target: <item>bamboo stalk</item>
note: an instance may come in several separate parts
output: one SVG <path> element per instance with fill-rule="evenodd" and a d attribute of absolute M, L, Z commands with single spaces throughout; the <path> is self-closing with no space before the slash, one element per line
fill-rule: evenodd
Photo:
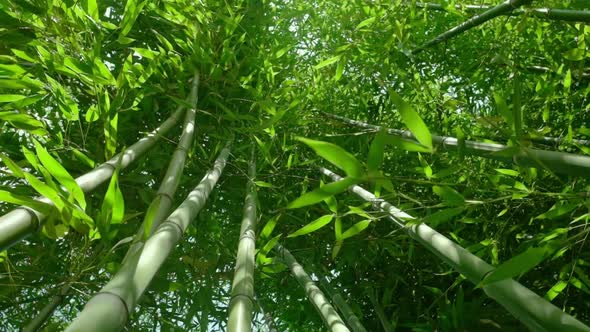
<path fill-rule="evenodd" d="M 352 309 L 345 300 L 340 293 L 332 288 L 327 277 L 324 276 L 319 278 L 320 284 L 324 290 L 328 295 L 332 301 L 340 311 L 345 318 L 348 324 L 353 332 L 365 332 L 367 331 L 362 324 Z"/>
<path fill-rule="evenodd" d="M 152 132 L 106 162 L 89 172 L 77 178 L 76 182 L 85 193 L 90 192 L 110 178 L 113 174 L 118 164 L 120 163 L 120 169 L 124 169 L 152 148 L 159 139 L 175 127 L 184 111 L 184 105 L 180 105 L 174 113 Z M 0 251 L 5 250 L 29 235 L 41 229 L 46 215 L 32 209 L 21 206 L 0 217 Z M 37 200 L 50 204 L 54 204 L 49 199 L 42 197 Z"/>
<path fill-rule="evenodd" d="M 455 27 L 439 35 L 412 51 L 413 54 L 419 53 L 427 48 L 435 45 L 450 39 L 472 28 L 480 25 L 488 21 L 501 15 L 504 15 L 523 5 L 530 3 L 533 0 L 508 0 L 500 4 L 487 10 L 486 11 L 467 20 Z"/>
<path fill-rule="evenodd" d="M 347 328 L 342 319 L 326 298 L 322 291 L 317 287 L 310 277 L 287 249 L 280 244 L 277 243 L 274 249 L 277 251 L 278 255 L 286 264 L 290 269 L 292 274 L 304 289 L 309 299 L 317 310 L 329 331 L 338 332 L 347 332 L 351 331 Z"/>
<path fill-rule="evenodd" d="M 395 330 L 391 323 L 388 319 L 383 308 L 377 299 L 372 289 L 367 289 L 366 292 L 373 306 L 381 324 L 385 332 L 394 332 Z"/>
<path fill-rule="evenodd" d="M 434 230 L 425 224 L 414 224 L 406 227 L 405 220 L 416 219 L 387 202 L 377 198 L 372 194 L 359 186 L 353 185 L 348 189 L 365 200 L 372 203 L 375 209 L 387 213 L 389 218 L 397 225 L 407 231 L 409 235 L 463 275 L 474 284 L 479 284 L 488 273 L 495 269 L 492 266 Z M 590 328 L 512 279 L 505 279 L 483 287 L 484 292 L 491 298 L 503 306 L 532 331 L 590 331 Z M 340 176 L 325 168 L 320 168 L 320 172 L 335 181 L 342 179 Z"/>
<path fill-rule="evenodd" d="M 256 175 L 255 149 L 253 147 L 248 173 L 248 181 L 246 189 L 247 193 L 245 201 L 236 261 L 235 273 L 233 278 L 229 308 L 228 332 L 251 332 L 254 289 L 255 249 L 255 230 L 257 218 L 256 204 L 257 198 L 256 186 L 253 181 Z"/>
<path fill-rule="evenodd" d="M 41 310 L 22 330 L 22 332 L 33 332 L 37 331 L 46 323 L 47 319 L 51 316 L 55 309 L 59 306 L 66 296 L 70 288 L 70 284 L 65 284 L 60 290 L 57 294 L 53 296 L 51 302 L 44 306 Z"/>
<path fill-rule="evenodd" d="M 469 153 L 483 157 L 490 158 L 507 162 L 512 162 L 517 165 L 521 166 L 541 168 L 546 168 L 553 172 L 569 175 L 585 176 L 586 177 L 590 176 L 590 157 L 576 154 L 562 152 L 542 150 L 522 147 L 520 151 L 511 158 L 494 154 L 508 148 L 508 146 L 494 143 L 485 143 L 466 140 L 464 145 L 465 151 Z M 390 134 L 415 141 L 414 135 L 410 131 L 382 127 L 328 113 L 322 113 L 327 116 L 357 127 L 365 128 L 378 131 L 384 129 Z M 459 149 L 460 142 L 457 138 L 445 136 L 432 135 L 432 143 L 445 150 Z"/>
<path fill-rule="evenodd" d="M 545 8 L 529 8 L 525 9 L 519 8 L 501 15 L 507 15 L 514 16 L 526 14 L 534 16 L 538 18 L 552 20 L 556 20 L 578 22 L 590 22 L 590 11 L 565 9 Z M 486 5 L 457 5 L 453 6 L 458 10 L 463 10 L 469 12 L 479 12 L 491 9 L 493 7 Z M 416 7 L 427 9 L 442 11 L 448 11 L 443 5 L 434 3 L 416 3 Z"/>
<path fill-rule="evenodd" d="M 107 285 L 91 298 L 82 311 L 66 331 L 79 332 L 119 331 L 124 325 L 151 281 L 178 242 L 190 223 L 197 215 L 204 206 L 209 195 L 222 173 L 229 155 L 229 146 L 226 146 L 219 154 L 212 169 L 208 171 L 198 185 L 192 190 L 184 201 L 155 231 L 142 248 L 130 253 L 119 270 Z"/>

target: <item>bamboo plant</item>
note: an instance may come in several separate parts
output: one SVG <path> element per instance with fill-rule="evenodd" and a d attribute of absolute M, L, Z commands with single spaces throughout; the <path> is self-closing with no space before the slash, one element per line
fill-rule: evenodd
<path fill-rule="evenodd" d="M 37 331 L 45 324 L 47 320 L 52 314 L 55 310 L 63 301 L 69 291 L 71 285 L 67 284 L 62 286 L 58 293 L 54 295 L 49 303 L 41 309 L 41 310 L 22 330 L 22 332 L 33 332 Z"/>
<path fill-rule="evenodd" d="M 352 330 L 354 332 L 365 332 L 367 331 L 362 324 L 360 320 L 346 301 L 338 291 L 333 289 L 327 277 L 324 276 L 319 278 L 321 286 L 345 318 L 346 321 Z"/>
<path fill-rule="evenodd" d="M 478 285 L 488 273 L 494 270 L 492 266 L 423 223 L 406 226 L 406 220 L 411 220 L 415 218 L 357 185 L 353 185 L 348 189 L 363 199 L 373 204 L 374 208 L 387 214 L 390 220 L 403 229 L 413 238 L 463 275 L 474 284 Z M 485 293 L 504 307 L 532 331 L 590 331 L 590 328 L 517 282 L 512 279 L 505 279 L 482 287 Z M 340 176 L 325 168 L 320 168 L 320 172 L 335 181 L 342 180 Z"/>
<path fill-rule="evenodd" d="M 158 227 L 141 248 L 129 253 L 122 266 L 109 283 L 90 299 L 82 311 L 66 331 L 90 332 L 95 331 L 117 331 L 122 329 L 137 303 L 162 265 L 179 241 L 191 222 L 204 206 L 210 193 L 220 177 L 226 164 L 230 151 L 227 145 L 220 153 L 215 162 L 213 167 L 190 193 L 181 205 Z"/>
<path fill-rule="evenodd" d="M 521 166 L 541 168 L 546 168 L 553 172 L 570 175 L 586 176 L 590 176 L 590 157 L 586 156 L 563 152 L 551 151 L 528 148 L 523 147 L 522 150 L 511 158 L 495 154 L 495 152 L 499 152 L 508 148 L 508 146 L 495 143 L 485 143 L 466 140 L 464 146 L 465 152 L 488 158 L 511 162 Z M 461 141 L 454 137 L 432 135 L 432 142 L 444 150 L 459 149 Z M 341 121 L 354 126 L 378 131 L 383 129 L 384 127 L 374 125 L 328 113 L 323 113 L 328 117 Z M 397 129 L 385 128 L 388 134 L 398 136 L 406 139 L 415 140 L 414 135 L 409 131 Z"/>
<path fill-rule="evenodd" d="M 489 9 L 482 13 L 471 18 L 428 41 L 421 46 L 413 50 L 412 53 L 416 54 L 430 47 L 450 39 L 470 29 L 486 22 L 499 16 L 504 15 L 525 4 L 529 4 L 533 0 L 509 0 Z"/>
<path fill-rule="evenodd" d="M 163 136 L 176 126 L 184 112 L 185 106 L 180 104 L 176 111 L 158 127 L 152 132 L 106 162 L 100 165 L 91 171 L 75 179 L 80 188 L 85 192 L 90 192 L 106 181 L 111 178 L 117 167 L 124 169 L 151 149 L 160 139 Z M 31 234 L 40 230 L 43 226 L 44 221 L 47 216 L 28 207 L 21 206 L 0 217 L 0 251 L 6 249 Z M 37 200 L 44 203 L 53 204 L 48 198 L 42 197 Z"/>
<path fill-rule="evenodd" d="M 245 331 L 251 331 L 254 288 L 255 248 L 255 230 L 257 218 L 256 207 L 257 197 L 256 186 L 253 182 L 256 174 L 255 150 L 253 147 L 248 169 L 248 181 L 246 189 L 247 193 L 245 201 L 236 261 L 236 265 L 231 292 L 231 299 L 229 303 L 229 308 L 228 331 L 232 332 Z"/>
<path fill-rule="evenodd" d="M 327 329 L 334 332 L 349 332 L 349 330 L 340 316 L 327 299 L 321 290 L 316 285 L 290 252 L 280 244 L 277 243 L 274 248 L 277 252 L 280 259 L 282 259 L 289 268 L 292 274 L 304 289 L 308 297 L 322 318 Z"/>

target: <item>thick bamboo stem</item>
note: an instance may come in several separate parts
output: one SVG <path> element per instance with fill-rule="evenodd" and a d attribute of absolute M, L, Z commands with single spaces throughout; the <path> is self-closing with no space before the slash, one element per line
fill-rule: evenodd
<path fill-rule="evenodd" d="M 256 175 L 255 149 L 252 147 L 252 155 L 249 164 L 247 190 L 240 233 L 234 277 L 232 282 L 231 297 L 229 308 L 228 332 L 251 332 L 254 289 L 255 249 L 255 230 L 257 219 L 257 214 L 256 207 L 257 197 L 256 186 L 253 181 Z"/>
<path fill-rule="evenodd" d="M 503 3 L 489 9 L 484 12 L 469 19 L 455 27 L 439 35 L 412 51 L 415 54 L 420 52 L 425 49 L 450 39 L 472 28 L 480 25 L 488 21 L 501 15 L 504 15 L 523 5 L 530 3 L 533 0 L 508 0 Z"/>
<path fill-rule="evenodd" d="M 145 137 L 141 139 L 108 161 L 100 165 L 93 170 L 77 178 L 76 182 L 84 192 L 90 192 L 106 181 L 111 178 L 118 164 L 120 163 L 120 169 L 124 169 L 152 148 L 159 139 L 176 126 L 184 111 L 184 106 L 180 105 L 174 113 L 157 128 Z M 26 207 L 21 206 L 0 217 L 0 251 L 4 250 L 31 234 L 40 230 L 46 217 L 46 215 Z M 48 199 L 44 197 L 38 199 L 45 203 L 54 204 Z"/>
<path fill-rule="evenodd" d="M 55 310 L 62 302 L 66 296 L 70 288 L 70 284 L 66 284 L 60 289 L 59 293 L 53 296 L 51 302 L 46 305 L 42 309 L 22 330 L 22 332 L 34 332 L 39 330 L 45 324 L 47 320 L 52 314 Z"/>
<path fill-rule="evenodd" d="M 495 268 L 434 230 L 426 224 L 414 224 L 406 227 L 405 221 L 414 218 L 384 200 L 377 198 L 372 194 L 359 186 L 353 185 L 348 189 L 363 199 L 373 204 L 374 208 L 388 214 L 389 218 L 397 225 L 407 231 L 409 235 L 455 269 L 476 285 L 480 283 L 486 275 Z M 590 328 L 512 279 L 505 279 L 483 287 L 484 292 L 490 297 L 503 306 L 513 315 L 532 331 L 569 331 L 573 332 L 582 331 L 589 332 Z M 325 168 L 320 168 L 321 173 L 328 176 L 334 181 L 342 180 L 340 176 Z"/>
<path fill-rule="evenodd" d="M 511 158 L 494 154 L 494 152 L 498 152 L 508 148 L 508 146 L 494 143 L 485 143 L 466 140 L 464 143 L 465 152 L 479 156 L 513 163 L 520 166 L 542 168 L 546 168 L 553 172 L 569 175 L 584 176 L 590 176 L 590 157 L 586 156 L 569 153 L 535 149 L 522 147 L 520 151 Z M 415 141 L 414 135 L 410 131 L 382 127 L 328 113 L 322 113 L 327 116 L 357 127 L 365 128 L 378 131 L 384 129 L 390 134 Z M 445 150 L 459 149 L 460 142 L 457 138 L 445 136 L 432 135 L 432 143 Z"/>
<path fill-rule="evenodd" d="M 347 328 L 342 319 L 337 312 L 332 306 L 323 293 L 316 285 L 302 267 L 296 260 L 289 251 L 280 244 L 276 244 L 275 249 L 280 257 L 290 269 L 292 274 L 304 289 L 308 297 L 322 318 L 328 330 L 335 332 L 348 332 L 351 331 Z"/>
<path fill-rule="evenodd" d="M 543 8 L 529 8 L 525 9 L 519 8 L 501 15 L 509 15 L 513 16 L 527 14 L 538 18 L 552 20 L 556 20 L 578 22 L 590 22 L 590 11 L 565 9 Z M 455 5 L 455 9 L 470 12 L 479 12 L 491 9 L 493 7 L 486 5 Z M 432 3 L 416 3 L 416 7 L 427 9 L 442 11 L 447 11 L 446 7 L 440 4 Z"/>
<path fill-rule="evenodd" d="M 230 152 L 229 147 L 225 147 L 218 156 L 213 167 L 190 193 L 184 201 L 155 231 L 142 248 L 130 253 L 119 270 L 107 285 L 89 301 L 79 315 L 66 330 L 80 332 L 119 331 L 124 325 L 151 281 L 178 242 L 190 223 L 197 215 L 204 206 L 209 195 L 222 173 L 227 161 Z"/>
<path fill-rule="evenodd" d="M 338 291 L 334 290 L 330 284 L 328 279 L 324 276 L 319 278 L 320 284 L 324 290 L 328 295 L 332 301 L 340 311 L 344 317 L 349 326 L 353 332 L 365 332 L 367 331 L 362 324 L 360 320 L 346 301 Z"/>

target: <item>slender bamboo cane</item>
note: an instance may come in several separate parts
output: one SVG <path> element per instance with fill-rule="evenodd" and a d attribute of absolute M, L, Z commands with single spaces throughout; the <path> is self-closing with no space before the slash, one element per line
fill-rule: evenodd
<path fill-rule="evenodd" d="M 91 171 L 77 178 L 76 182 L 84 192 L 89 192 L 93 190 L 101 184 L 110 179 L 119 163 L 121 169 L 124 169 L 152 148 L 159 139 L 173 128 L 175 127 L 184 111 L 184 106 L 180 105 L 174 113 L 157 128 L 145 137 L 141 139 L 131 146 Z M 31 234 L 40 230 L 47 215 L 26 207 L 21 206 L 0 217 L 0 251 L 4 250 Z M 45 203 L 54 204 L 48 199 L 44 197 L 38 199 Z"/>
<path fill-rule="evenodd" d="M 367 331 L 362 324 L 352 309 L 345 300 L 339 292 L 333 289 L 327 277 L 323 276 L 319 278 L 320 284 L 326 293 L 342 314 L 349 326 L 353 332 L 365 332 Z"/>
<path fill-rule="evenodd" d="M 502 14 L 503 15 L 508 15 L 513 16 L 527 14 L 543 19 L 579 22 L 590 22 L 590 11 L 565 9 L 543 8 L 529 8 L 527 9 L 518 9 Z M 493 7 L 486 5 L 455 5 L 455 9 L 460 10 L 464 10 L 470 12 L 479 12 L 491 9 Z M 432 3 L 416 3 L 416 7 L 427 9 L 442 11 L 447 11 L 446 7 L 440 4 Z"/>
<path fill-rule="evenodd" d="M 292 274 L 304 289 L 310 301 L 315 307 L 318 312 L 321 316 L 328 330 L 336 332 L 347 332 L 351 331 L 347 328 L 342 319 L 326 298 L 322 291 L 315 284 L 310 277 L 287 249 L 280 244 L 277 244 L 274 249 L 277 251 L 278 255 L 286 264 L 290 269 Z"/>
<path fill-rule="evenodd" d="M 348 189 L 365 200 L 372 203 L 374 208 L 386 213 L 395 224 L 407 231 L 409 235 L 475 284 L 479 284 L 486 275 L 495 268 L 434 230 L 425 224 L 416 224 L 409 226 L 404 225 L 406 220 L 415 218 L 383 200 L 377 198 L 372 194 L 359 186 L 353 185 Z M 590 331 L 590 328 L 512 279 L 506 279 L 482 287 L 485 293 L 504 307 L 532 331 Z M 334 181 L 342 180 L 340 176 L 325 168 L 320 168 L 321 173 L 328 176 Z"/>
<path fill-rule="evenodd" d="M 501 15 L 504 15 L 523 5 L 530 3 L 533 0 L 507 0 L 501 4 L 489 9 L 484 12 L 469 19 L 432 39 L 421 46 L 412 51 L 413 54 L 419 53 L 427 48 L 450 39 L 472 28 L 482 24 Z"/>
<path fill-rule="evenodd" d="M 101 291 L 92 297 L 78 316 L 66 330 L 80 332 L 118 331 L 122 328 L 151 281 L 178 242 L 190 223 L 197 215 L 204 206 L 209 195 L 222 173 L 228 158 L 230 150 L 228 145 L 220 153 L 216 160 L 213 168 L 204 177 L 198 185 L 192 190 L 184 201 L 155 231 L 142 248 L 129 254 L 120 269 L 111 280 Z"/>
<path fill-rule="evenodd" d="M 254 289 L 255 249 L 255 230 L 257 218 L 256 207 L 257 196 L 256 187 L 253 181 L 256 175 L 255 149 L 253 148 L 248 172 L 247 195 L 245 201 L 236 261 L 235 273 L 232 284 L 231 297 L 229 308 L 228 332 L 251 332 Z"/>
<path fill-rule="evenodd" d="M 472 141 L 464 141 L 465 152 L 480 156 L 513 163 L 521 166 L 541 168 L 545 168 L 557 173 L 581 176 L 590 176 L 590 157 L 568 153 L 527 148 L 523 148 L 511 158 L 492 153 L 501 151 L 509 147 L 508 146 L 494 143 L 484 143 Z M 457 138 L 445 136 L 432 135 L 433 144 L 436 144 L 444 150 L 459 149 L 460 143 Z M 373 130 L 382 130 L 384 127 L 369 124 L 328 113 L 322 113 L 327 116 L 357 127 L 365 128 Z M 385 128 L 388 133 L 392 135 L 399 136 L 406 139 L 415 140 L 414 136 L 411 132 L 397 129 Z"/>
<path fill-rule="evenodd" d="M 37 331 L 44 325 L 46 321 L 51 315 L 58 306 L 59 306 L 66 296 L 70 288 L 70 284 L 65 284 L 60 290 L 57 294 L 53 296 L 51 302 L 46 305 L 22 330 L 22 332 L 33 332 Z"/>
<path fill-rule="evenodd" d="M 373 289 L 367 289 L 366 292 L 373 306 L 381 324 L 384 330 L 384 332 L 392 332 L 395 330 L 391 323 L 388 319 L 383 308 L 376 297 L 375 293 L 374 293 Z"/>

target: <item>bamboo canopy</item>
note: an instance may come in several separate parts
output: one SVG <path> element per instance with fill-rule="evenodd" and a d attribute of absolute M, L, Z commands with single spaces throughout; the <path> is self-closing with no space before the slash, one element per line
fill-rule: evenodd
<path fill-rule="evenodd" d="M 75 179 L 76 182 L 85 193 L 90 192 L 106 181 L 111 178 L 118 164 L 120 169 L 124 169 L 151 149 L 160 139 L 163 136 L 175 127 L 184 112 L 185 105 L 179 105 L 176 111 L 158 127 L 152 132 L 106 162 L 89 172 Z M 38 231 L 42 228 L 44 220 L 47 216 L 39 212 L 27 207 L 21 206 L 0 217 L 0 251 L 6 249 L 31 234 Z M 53 203 L 48 198 L 42 197 L 38 201 L 53 205 Z"/>
<path fill-rule="evenodd" d="M 576 22 L 590 22 L 590 11 L 565 9 L 545 8 L 528 8 L 524 9 L 520 8 L 501 14 L 514 16 L 521 15 L 530 15 L 538 18 L 552 20 L 556 20 Z M 458 10 L 463 10 L 469 12 L 479 12 L 491 9 L 493 7 L 486 5 L 460 5 L 458 4 L 453 7 Z M 427 9 L 442 11 L 447 11 L 446 7 L 440 4 L 434 3 L 416 3 L 416 7 Z"/>
<path fill-rule="evenodd" d="M 474 284 L 479 284 L 487 274 L 495 268 L 455 243 L 425 224 L 414 224 L 406 227 L 405 221 L 415 219 L 415 218 L 385 201 L 379 198 L 357 185 L 352 185 L 349 190 L 368 202 L 372 203 L 375 209 L 388 214 L 388 218 L 400 227 L 407 231 L 409 235 L 451 266 Z M 590 328 L 512 279 L 505 279 L 482 287 L 485 293 L 504 307 L 532 331 L 590 331 Z M 335 181 L 343 179 L 339 175 L 325 168 L 320 168 L 320 172 Z"/>
<path fill-rule="evenodd" d="M 255 149 L 252 147 L 252 154 L 248 169 L 248 182 L 246 188 L 247 193 L 245 201 L 236 261 L 235 273 L 232 284 L 231 297 L 229 305 L 229 317 L 227 331 L 234 332 L 251 331 L 254 290 L 255 248 L 256 237 L 255 232 L 257 217 L 256 205 L 257 199 L 256 185 L 253 183 L 256 174 Z"/>
<path fill-rule="evenodd" d="M 586 176 L 590 176 L 590 157 L 586 156 L 563 152 L 542 150 L 522 147 L 520 151 L 511 158 L 496 154 L 493 154 L 509 148 L 508 146 L 495 143 L 485 143 L 466 140 L 464 143 L 465 152 L 488 158 L 511 162 L 520 166 L 534 167 L 539 168 L 545 168 L 553 172 L 569 175 Z M 458 139 L 454 137 L 432 135 L 432 143 L 445 150 L 459 149 L 460 143 Z M 322 113 L 327 116 L 354 126 L 378 131 L 384 129 L 384 127 L 374 125 L 328 113 Z M 399 136 L 406 139 L 415 140 L 414 135 L 409 131 L 389 128 L 385 128 L 388 134 Z"/>
<path fill-rule="evenodd" d="M 489 9 L 484 12 L 469 19 L 457 26 L 439 35 L 425 43 L 421 46 L 413 50 L 412 53 L 415 54 L 420 52 L 430 47 L 450 39 L 472 28 L 480 25 L 499 16 L 504 15 L 523 5 L 531 3 L 533 0 L 509 0 Z"/>
<path fill-rule="evenodd" d="M 329 302 L 321 290 L 316 285 L 290 252 L 280 244 L 277 243 L 275 247 L 279 258 L 282 259 L 289 268 L 292 274 L 304 289 L 308 297 L 322 318 L 328 330 L 335 332 L 350 332 L 339 315 Z"/>
<path fill-rule="evenodd" d="M 191 222 L 204 206 L 210 193 L 220 177 L 226 164 L 230 151 L 227 145 L 220 153 L 213 166 L 177 209 L 158 227 L 142 248 L 129 253 L 119 270 L 107 285 L 102 288 L 97 294 L 90 299 L 82 311 L 66 331 L 92 332 L 105 331 L 118 331 L 122 329 L 137 303 L 164 262 L 177 244 Z"/>

